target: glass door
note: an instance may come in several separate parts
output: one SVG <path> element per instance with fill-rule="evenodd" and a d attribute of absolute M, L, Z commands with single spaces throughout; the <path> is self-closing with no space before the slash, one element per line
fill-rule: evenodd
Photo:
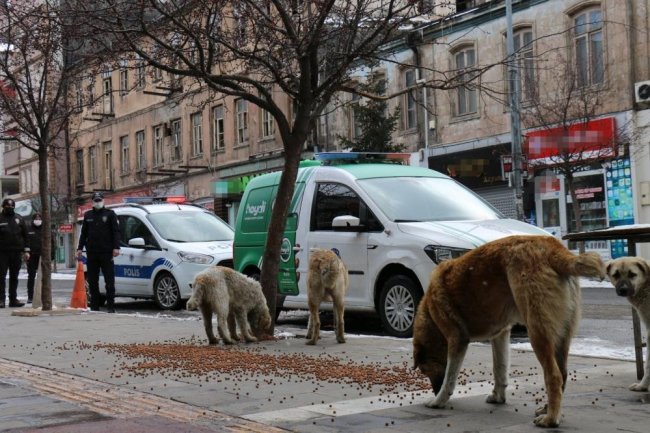
<path fill-rule="evenodd" d="M 564 195 L 564 177 L 552 173 L 535 177 L 535 190 L 536 208 L 538 225 L 560 240 L 563 234 L 567 232 L 567 228 L 566 209 Z"/>

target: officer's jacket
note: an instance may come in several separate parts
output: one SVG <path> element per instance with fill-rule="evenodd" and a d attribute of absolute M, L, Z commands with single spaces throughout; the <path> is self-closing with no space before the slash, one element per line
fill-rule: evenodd
<path fill-rule="evenodd" d="M 1 212 L 0 213 L 0 248 L 4 251 L 10 252 L 21 251 L 29 251 L 29 247 L 27 241 L 27 230 L 26 225 L 23 219 L 20 215 L 15 213 L 11 216 L 8 216 Z"/>
<path fill-rule="evenodd" d="M 120 237 L 118 221 L 115 212 L 109 209 L 103 208 L 98 210 L 93 208 L 85 213 L 78 245 L 78 249 L 81 250 L 85 247 L 87 252 L 101 253 L 107 253 L 120 248 Z"/>

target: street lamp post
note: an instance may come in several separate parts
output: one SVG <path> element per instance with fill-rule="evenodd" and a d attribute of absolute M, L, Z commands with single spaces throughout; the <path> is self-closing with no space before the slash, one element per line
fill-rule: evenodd
<path fill-rule="evenodd" d="M 518 220 L 524 220 L 523 200 L 522 187 L 521 140 L 519 83 L 517 67 L 515 59 L 512 17 L 512 0 L 506 0 L 507 42 L 508 70 L 509 82 L 510 112 L 511 126 L 512 166 L 513 180 L 515 192 L 515 200 L 516 216 Z"/>

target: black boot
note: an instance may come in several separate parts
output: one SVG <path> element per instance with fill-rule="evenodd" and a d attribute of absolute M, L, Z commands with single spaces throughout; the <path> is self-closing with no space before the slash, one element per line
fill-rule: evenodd
<path fill-rule="evenodd" d="M 25 305 L 24 303 L 19 301 L 16 299 L 12 300 L 10 300 L 9 307 L 22 307 Z"/>

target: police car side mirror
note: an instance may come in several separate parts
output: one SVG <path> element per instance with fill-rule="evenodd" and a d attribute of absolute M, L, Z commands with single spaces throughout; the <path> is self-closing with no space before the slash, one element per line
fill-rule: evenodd
<path fill-rule="evenodd" d="M 332 220 L 332 228 L 337 231 L 351 231 L 356 232 L 365 230 L 364 226 L 360 224 L 360 218 L 349 215 L 344 215 L 336 217 Z"/>
<path fill-rule="evenodd" d="M 145 243 L 144 239 L 140 237 L 136 237 L 138 238 L 133 238 L 128 241 L 128 245 L 131 247 L 142 248 L 144 248 L 146 244 Z"/>

